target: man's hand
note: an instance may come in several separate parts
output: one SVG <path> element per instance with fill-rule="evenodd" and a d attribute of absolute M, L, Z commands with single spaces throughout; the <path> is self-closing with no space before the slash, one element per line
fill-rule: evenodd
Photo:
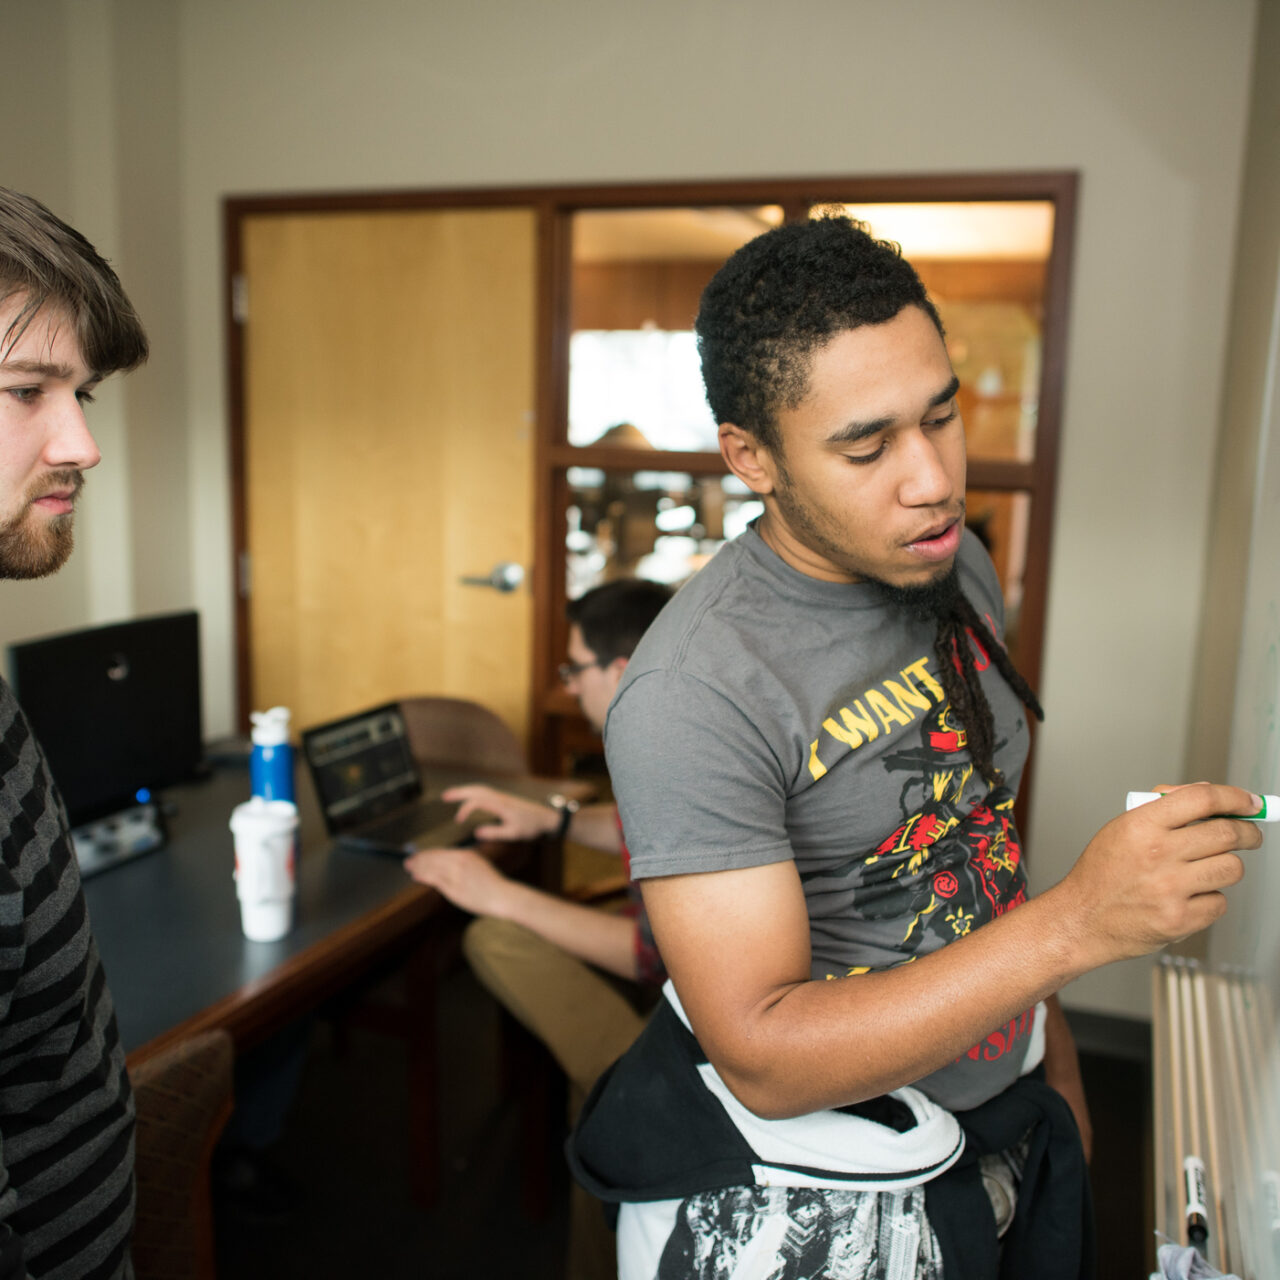
<path fill-rule="evenodd" d="M 435 889 L 453 904 L 474 914 L 514 921 L 574 956 L 633 982 L 637 978 L 636 927 L 634 920 L 563 899 L 502 875 L 482 854 L 470 849 L 440 849 L 417 852 L 405 860 L 405 869 L 412 878 Z"/>
<path fill-rule="evenodd" d="M 469 784 L 450 788 L 443 792 L 442 798 L 447 802 L 460 804 L 455 819 L 460 822 L 477 812 L 492 815 L 496 820 L 477 827 L 474 835 L 483 840 L 515 841 L 532 839 L 555 831 L 561 816 L 553 807 L 506 793 L 485 785 Z"/>
<path fill-rule="evenodd" d="M 1264 839 L 1256 824 L 1219 815 L 1257 811 L 1257 798 L 1236 787 L 1199 783 L 1179 788 L 1160 799 L 1118 816 L 1097 833 L 1066 878 L 1050 891 L 1062 906 L 1061 918 L 1076 930 L 1087 969 L 1119 959 L 1142 956 L 1209 926 L 1226 911 L 1223 890 L 1241 880 L 1245 866 L 1236 851 L 1257 849 Z"/>
<path fill-rule="evenodd" d="M 476 915 L 507 917 L 512 883 L 482 855 L 470 849 L 437 849 L 420 851 L 407 858 L 404 865 L 409 875 L 417 881 L 434 888 L 453 904 Z"/>

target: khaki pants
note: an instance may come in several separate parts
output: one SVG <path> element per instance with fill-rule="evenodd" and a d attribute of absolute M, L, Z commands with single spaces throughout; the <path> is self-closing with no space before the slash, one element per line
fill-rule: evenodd
<path fill-rule="evenodd" d="M 545 1044 L 568 1077 L 571 1124 L 598 1076 L 630 1047 L 644 1025 L 645 1020 L 601 973 L 520 925 L 491 918 L 478 918 L 467 928 L 463 941 L 464 952 L 478 979 L 512 1015 Z M 615 1240 L 604 1219 L 602 1206 L 575 1183 L 571 1189 L 567 1280 L 612 1280 L 616 1275 Z"/>

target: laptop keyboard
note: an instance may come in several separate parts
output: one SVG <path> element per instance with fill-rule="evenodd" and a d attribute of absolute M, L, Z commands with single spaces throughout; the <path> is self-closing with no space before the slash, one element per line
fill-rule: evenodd
<path fill-rule="evenodd" d="M 433 825 L 430 820 L 431 816 L 421 809 L 415 809 L 393 816 L 385 821 L 362 829 L 361 836 L 396 845 L 406 845 L 423 835 Z M 443 811 L 438 815 L 441 820 L 447 819 L 447 811 Z"/>

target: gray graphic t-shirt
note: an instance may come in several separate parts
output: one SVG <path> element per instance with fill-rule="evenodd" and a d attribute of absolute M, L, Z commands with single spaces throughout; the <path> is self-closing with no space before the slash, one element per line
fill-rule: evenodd
<path fill-rule="evenodd" d="M 943 694 L 933 645 L 936 626 L 889 604 L 875 585 L 820 582 L 789 568 L 752 529 L 722 550 L 676 596 L 643 639 L 627 668 L 606 724 L 606 751 L 635 878 L 750 867 L 794 859 L 807 898 L 814 978 L 851 978 L 935 951 L 1025 901 L 1028 891 L 1012 809 L 1029 741 L 1024 710 L 975 638 L 973 653 L 995 720 L 1000 787 L 991 788 L 972 766 L 964 734 Z M 1019 1074 L 1034 1017 L 1031 1009 L 917 1086 L 950 1110 L 968 1109 L 1000 1092 Z M 966 532 L 958 559 L 962 587 L 995 636 L 1003 635 L 1003 604 L 994 568 L 976 538 Z"/>

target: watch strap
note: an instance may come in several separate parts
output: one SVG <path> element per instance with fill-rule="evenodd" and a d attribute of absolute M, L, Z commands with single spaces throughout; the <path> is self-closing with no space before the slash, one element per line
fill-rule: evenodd
<path fill-rule="evenodd" d="M 554 834 L 554 839 L 561 842 L 565 839 L 574 816 L 580 807 L 578 801 L 560 794 L 556 794 L 548 797 L 548 803 L 559 812 L 559 821 Z"/>

